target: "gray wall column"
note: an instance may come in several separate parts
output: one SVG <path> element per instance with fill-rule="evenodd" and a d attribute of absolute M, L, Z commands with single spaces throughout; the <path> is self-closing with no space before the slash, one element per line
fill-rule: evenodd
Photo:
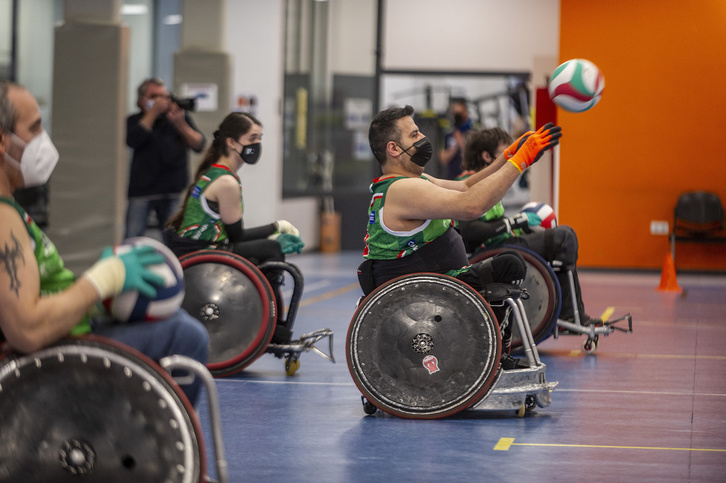
<path fill-rule="evenodd" d="M 204 108 L 204 102 L 200 100 L 197 111 L 192 116 L 197 126 L 204 134 L 207 139 L 206 151 L 212 140 L 212 134 L 230 109 L 232 65 L 232 57 L 223 50 L 225 35 L 225 18 L 227 7 L 227 0 L 206 0 L 202 2 L 191 0 L 184 0 L 182 10 L 181 49 L 174 55 L 174 92 L 185 95 L 185 86 L 194 88 L 198 87 L 207 88 L 216 87 L 216 108 L 209 110 Z M 191 159 L 191 172 L 193 176 L 201 156 L 192 154 Z"/>
<path fill-rule="evenodd" d="M 50 224 L 47 231 L 59 250 L 69 268 L 78 273 L 92 264 L 99 256 L 102 247 L 119 241 L 122 234 L 126 200 L 127 158 L 125 139 L 126 96 L 127 92 L 129 31 L 121 22 L 121 0 L 65 0 L 64 7 L 65 23 L 55 29 L 55 42 L 53 80 L 53 106 L 52 110 L 53 140 L 60 153 L 60 161 L 50 181 Z"/>

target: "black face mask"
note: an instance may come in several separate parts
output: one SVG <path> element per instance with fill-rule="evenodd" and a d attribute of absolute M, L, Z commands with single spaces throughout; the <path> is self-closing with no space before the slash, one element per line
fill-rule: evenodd
<path fill-rule="evenodd" d="M 248 164 L 253 165 L 257 163 L 260 157 L 261 153 L 261 143 L 257 142 L 246 146 L 242 144 L 242 151 L 237 151 L 240 156 L 244 162 Z"/>
<path fill-rule="evenodd" d="M 453 117 L 454 117 L 454 125 L 458 127 L 463 125 L 466 121 L 463 114 L 459 113 L 455 113 Z"/>
<path fill-rule="evenodd" d="M 402 151 L 407 153 L 407 152 L 411 147 L 415 147 L 416 151 L 413 155 L 409 155 L 411 160 L 416 164 L 422 167 L 424 167 L 431 158 L 433 154 L 433 147 L 428 138 L 424 137 L 418 141 L 408 148 Z"/>

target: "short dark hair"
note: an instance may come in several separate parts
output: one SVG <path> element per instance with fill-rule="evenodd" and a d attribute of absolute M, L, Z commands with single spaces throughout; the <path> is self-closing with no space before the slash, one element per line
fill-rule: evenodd
<path fill-rule="evenodd" d="M 498 127 L 493 128 L 483 129 L 471 132 L 468 136 L 461 167 L 466 170 L 479 171 L 487 166 L 482 158 L 483 152 L 487 152 L 493 157 L 500 144 L 511 144 L 513 141 L 512 137 L 508 132 Z"/>
<path fill-rule="evenodd" d="M 372 151 L 375 157 L 382 166 L 386 161 L 386 146 L 388 142 L 392 140 L 398 142 L 401 140 L 401 131 L 397 123 L 398 120 L 407 116 L 413 116 L 414 110 L 409 104 L 403 107 L 392 107 L 379 112 L 372 120 L 369 130 L 369 143 Z"/>

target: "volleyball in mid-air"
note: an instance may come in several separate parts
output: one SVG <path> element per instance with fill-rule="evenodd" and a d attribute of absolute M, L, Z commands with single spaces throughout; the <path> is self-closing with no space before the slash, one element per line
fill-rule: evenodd
<path fill-rule="evenodd" d="M 133 246 L 150 245 L 159 253 L 163 255 L 164 262 L 148 266 L 147 269 L 162 277 L 164 281 L 163 286 L 157 287 L 157 296 L 153 298 L 147 297 L 134 290 L 121 293 L 104 301 L 104 305 L 117 322 L 125 323 L 134 322 L 152 322 L 168 318 L 180 308 L 185 295 L 183 270 L 179 261 L 172 251 L 162 243 L 154 239 L 146 237 L 135 237 L 126 240 L 118 245 L 114 246 L 114 254 L 119 255 L 129 251 Z"/>
<path fill-rule="evenodd" d="M 533 231 L 538 231 L 553 228 L 557 226 L 557 220 L 556 215 L 552 207 L 546 203 L 534 202 L 529 202 L 522 207 L 521 212 L 527 214 L 531 214 L 536 216 L 528 216 L 529 220 L 529 228 Z"/>
<path fill-rule="evenodd" d="M 550 79 L 548 88 L 550 97 L 558 106 L 568 111 L 577 113 L 587 111 L 597 104 L 601 98 L 605 83 L 604 77 L 598 67 L 593 63 L 584 59 L 573 59 L 565 62 L 556 68 Z"/>

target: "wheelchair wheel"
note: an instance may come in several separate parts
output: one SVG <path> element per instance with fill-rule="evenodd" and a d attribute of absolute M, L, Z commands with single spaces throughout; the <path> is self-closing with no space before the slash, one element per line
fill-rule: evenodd
<path fill-rule="evenodd" d="M 201 482 L 206 474 L 206 455 L 201 431 L 193 408 L 169 374 L 143 355 L 120 344 L 93 336 L 80 339 L 67 339 L 31 355 L 8 355 L 0 363 L 0 481 L 47 482 L 160 482 Z"/>
<path fill-rule="evenodd" d="M 192 253 L 180 258 L 185 277 L 186 291 L 182 307 L 206 326 L 210 337 L 209 361 L 207 367 L 215 377 L 227 376 L 241 371 L 263 354 L 274 334 L 276 323 L 276 306 L 273 291 L 268 281 L 256 266 L 247 260 L 230 252 L 205 250 Z"/>
<path fill-rule="evenodd" d="M 488 305 L 478 292 L 457 279 L 444 275 L 427 273 L 400 277 L 380 286 L 361 302 L 352 319 L 347 336 L 346 352 L 349 370 L 357 386 L 367 401 L 386 412 L 403 418 L 430 419 L 444 417 L 468 408 L 484 394 L 492 383 L 498 369 L 501 352 L 501 338 L 497 321 Z"/>
<path fill-rule="evenodd" d="M 522 300 L 534 340 L 536 344 L 549 337 L 555 327 L 561 308 L 561 290 L 559 282 L 549 264 L 542 258 L 534 252 L 526 248 L 514 246 L 504 246 L 487 249 L 474 255 L 470 260 L 472 264 L 494 256 L 506 250 L 512 250 L 517 252 L 524 258 L 527 268 L 527 274 L 522 286 L 526 288 L 529 297 Z M 523 350 L 521 334 L 515 325 L 513 332 L 511 351 L 516 352 Z"/>

